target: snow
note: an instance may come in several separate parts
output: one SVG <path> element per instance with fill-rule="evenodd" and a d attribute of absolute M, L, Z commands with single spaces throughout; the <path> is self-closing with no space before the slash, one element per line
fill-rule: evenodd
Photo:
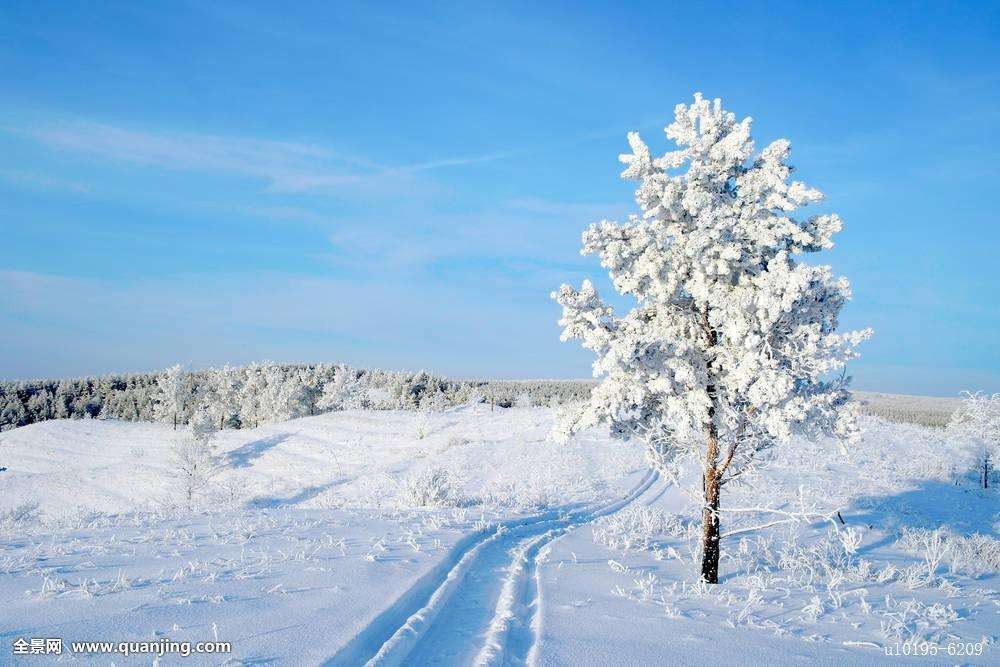
<path fill-rule="evenodd" d="M 830 526 L 814 524 L 763 531 L 725 543 L 720 587 L 701 587 L 692 580 L 699 556 L 693 549 L 699 535 L 685 536 L 684 525 L 671 525 L 670 516 L 696 517 L 694 504 L 679 494 L 649 492 L 632 507 L 591 531 L 577 531 L 554 542 L 540 569 L 545 622 L 539 642 L 540 664 L 652 664 L 667 654 L 675 664 L 731 663 L 736 655 L 743 664 L 860 664 L 920 661 L 941 664 L 996 664 L 999 596 L 996 590 L 1000 551 L 995 532 L 1000 509 L 997 496 L 976 487 L 974 456 L 947 440 L 943 431 L 864 419 L 864 440 L 844 457 L 836 458 L 834 442 L 800 442 L 768 466 L 769 483 L 734 492 L 734 505 L 761 501 L 761 494 L 775 507 L 797 503 L 800 483 L 829 507 L 841 507 L 847 528 L 858 531 L 862 540 L 854 555 L 845 555 L 831 540 Z M 942 562 L 928 577 L 926 550 L 908 550 L 898 531 L 934 530 L 944 526 L 956 540 L 978 533 L 992 539 L 992 565 L 969 577 Z M 884 648 L 913 637 L 939 645 L 940 655 L 923 658 L 887 657 Z M 948 643 L 985 641 L 983 656 L 947 656 Z M 804 611 L 818 598 L 817 614 Z M 613 642 L 599 629 L 613 627 Z M 949 610 L 960 620 L 948 620 Z"/>
<path fill-rule="evenodd" d="M 5 665 L 16 637 L 62 637 L 67 646 L 60 660 L 149 665 L 151 656 L 71 656 L 67 642 L 85 640 L 220 640 L 233 642 L 231 655 L 187 657 L 184 664 L 360 664 L 531 664 L 870 663 L 994 664 L 998 661 L 997 522 L 1000 512 L 995 489 L 978 489 L 976 453 L 942 430 L 862 418 L 863 440 L 842 456 L 833 441 L 795 441 L 743 486 L 729 486 L 730 506 L 783 510 L 805 504 L 823 512 L 840 511 L 846 525 L 815 521 L 792 522 L 725 539 L 719 586 L 697 584 L 697 505 L 670 480 L 646 469 L 643 446 L 589 430 L 560 445 L 549 436 L 556 419 L 550 408 L 496 409 L 479 404 L 438 413 L 345 411 L 244 430 L 224 430 L 215 439 L 223 468 L 193 511 L 185 507 L 171 470 L 171 425 L 89 420 L 48 421 L 0 434 L 0 564 L 0 627 Z M 443 469 L 455 488 L 433 507 L 415 507 L 412 489 Z M 924 658 L 886 657 L 884 648 L 910 636 L 935 642 L 941 654 Z M 723 513 L 723 532 L 767 522 L 768 516 Z M 946 647 L 957 642 L 986 642 L 980 656 L 948 656 Z M 54 659 L 25 656 L 23 664 L 43 664 Z"/>
<path fill-rule="evenodd" d="M 216 450 L 223 463 L 223 471 L 215 478 L 213 504 L 267 508 L 286 506 L 312 508 L 400 506 L 406 480 L 436 466 L 459 472 L 465 493 L 475 497 L 490 496 L 491 503 L 524 509 L 588 500 L 618 482 L 624 471 L 643 464 L 639 447 L 597 448 L 591 435 L 565 447 L 549 439 L 551 411 L 541 408 L 490 411 L 489 406 L 480 405 L 436 413 L 404 411 L 354 411 L 336 412 L 245 430 L 224 430 L 215 438 Z M 52 420 L 0 434 L 0 455 L 9 471 L 0 476 L 0 511 L 24 502 L 38 502 L 44 514 L 57 517 L 71 515 L 79 510 L 115 513 L 139 510 L 156 511 L 181 501 L 176 481 L 171 477 L 171 444 L 185 433 L 166 424 L 91 420 Z"/>

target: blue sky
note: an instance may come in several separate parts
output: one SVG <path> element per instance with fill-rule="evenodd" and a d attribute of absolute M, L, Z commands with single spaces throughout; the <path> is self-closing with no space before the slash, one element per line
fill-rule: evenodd
<path fill-rule="evenodd" d="M 844 312 L 844 327 L 872 326 L 877 333 L 851 368 L 857 388 L 947 396 L 965 388 L 1000 390 L 996 199 L 1000 145 L 1000 12 L 997 4 L 791 3 L 781 11 L 772 3 L 509 3 L 397 4 L 296 3 L 283 8 L 253 3 L 74 3 L 5 2 L 0 11 L 0 326 L 0 377 L 61 376 L 264 360 L 343 361 L 357 365 L 432 370 L 457 376 L 588 377 L 590 355 L 558 340 L 558 309 L 547 294 L 563 282 L 602 275 L 596 259 L 578 255 L 580 232 L 589 222 L 633 213 L 632 185 L 618 179 L 626 131 L 637 129 L 658 152 L 674 106 L 698 91 L 753 119 L 759 147 L 780 136 L 790 138 L 800 177 L 824 191 L 846 223 L 835 250 L 820 256 L 853 281 L 856 298 Z"/>

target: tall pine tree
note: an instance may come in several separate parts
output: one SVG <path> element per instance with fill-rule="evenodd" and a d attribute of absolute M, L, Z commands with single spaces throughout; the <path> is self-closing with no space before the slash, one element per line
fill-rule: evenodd
<path fill-rule="evenodd" d="M 840 308 L 851 297 L 847 280 L 833 276 L 829 267 L 799 263 L 801 255 L 832 247 L 832 236 L 841 229 L 840 217 L 830 214 L 799 219 L 791 215 L 796 208 L 821 201 L 822 193 L 790 178 L 789 141 L 776 140 L 755 157 L 750 118 L 739 121 L 716 101 L 710 102 L 697 95 L 692 105 L 679 105 L 665 135 L 679 147 L 656 158 L 635 132 L 627 135 L 633 153 L 621 156 L 624 178 L 638 181 L 636 200 L 642 212 L 623 223 L 601 221 L 583 233 L 583 254 L 598 254 L 617 291 L 635 298 L 637 305 L 623 317 L 617 317 L 588 280 L 578 291 L 565 284 L 553 296 L 563 308 L 563 340 L 575 338 L 595 354 L 594 375 L 602 378 L 585 408 L 560 425 L 561 436 L 600 423 L 609 423 L 614 436 L 644 438 L 661 466 L 692 456 L 701 461 L 703 489 L 703 580 L 718 582 L 721 492 L 725 484 L 759 461 L 762 452 L 777 443 L 787 443 L 796 426 L 812 434 L 830 433 L 852 442 L 857 436 L 854 407 L 850 404 L 846 377 L 834 375 L 855 355 L 854 347 L 872 332 L 836 333 Z"/>

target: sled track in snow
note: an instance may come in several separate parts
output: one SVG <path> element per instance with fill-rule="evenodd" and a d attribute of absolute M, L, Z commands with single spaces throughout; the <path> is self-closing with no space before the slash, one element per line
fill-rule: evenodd
<path fill-rule="evenodd" d="M 493 528 L 463 538 L 444 561 L 424 576 L 325 664 L 330 666 L 367 664 L 373 666 L 441 664 L 518 665 L 531 662 L 540 628 L 539 561 L 552 541 L 572 530 L 619 510 L 642 496 L 659 478 L 659 474 L 650 469 L 630 492 L 616 501 L 564 513 L 550 512 L 527 518 L 504 522 Z"/>

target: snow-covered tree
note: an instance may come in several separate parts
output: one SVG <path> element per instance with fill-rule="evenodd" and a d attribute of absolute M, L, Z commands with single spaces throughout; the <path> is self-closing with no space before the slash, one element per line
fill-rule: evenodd
<path fill-rule="evenodd" d="M 345 365 L 341 364 L 335 370 L 333 379 L 324 385 L 322 394 L 317 404 L 320 409 L 333 411 L 355 409 L 361 408 L 365 398 L 365 388 L 354 372 Z"/>
<path fill-rule="evenodd" d="M 423 394 L 420 399 L 419 405 L 419 409 L 424 412 L 443 412 L 448 408 L 450 403 L 446 394 L 436 385 L 431 385 Z"/>
<path fill-rule="evenodd" d="M 58 383 L 53 400 L 54 417 L 58 419 L 65 419 L 70 418 L 74 415 L 73 408 L 74 399 L 76 398 L 75 393 L 76 388 L 73 381 L 69 380 L 63 380 Z"/>
<path fill-rule="evenodd" d="M 180 485 L 182 494 L 189 509 L 193 504 L 195 495 L 204 490 L 218 469 L 213 440 L 219 429 L 216 417 L 207 406 L 201 406 L 193 412 L 186 433 L 175 438 L 173 450 L 175 475 Z"/>
<path fill-rule="evenodd" d="M 172 421 L 174 429 L 176 430 L 178 421 L 183 419 L 183 415 L 188 406 L 191 396 L 191 385 L 188 373 L 184 371 L 180 365 L 175 365 L 165 370 L 157 381 L 160 392 L 158 404 L 159 417 L 165 421 Z"/>
<path fill-rule="evenodd" d="M 261 367 L 263 382 L 263 391 L 261 396 L 260 419 L 266 422 L 279 422 L 303 416 L 309 412 L 309 397 L 304 378 L 295 368 L 285 368 L 273 363 L 267 363 Z"/>
<path fill-rule="evenodd" d="M 29 423 L 29 414 L 17 391 L 8 390 L 0 401 L 0 430 L 7 428 L 15 428 Z"/>
<path fill-rule="evenodd" d="M 220 431 L 232 416 L 238 412 L 239 406 L 239 379 L 235 370 L 227 365 L 221 368 L 213 368 L 208 371 L 207 383 L 211 399 L 209 408 L 218 420 L 218 426 Z"/>
<path fill-rule="evenodd" d="M 238 399 L 241 428 L 256 428 L 260 423 L 262 408 L 262 396 L 266 386 L 262 366 L 255 362 L 246 366 L 243 370 L 243 379 Z"/>
<path fill-rule="evenodd" d="M 325 378 L 328 377 L 328 365 L 324 364 L 320 364 L 316 366 L 300 369 L 299 375 L 303 385 L 302 394 L 302 400 L 304 413 L 311 416 L 316 414 L 317 407 L 325 384 Z"/>
<path fill-rule="evenodd" d="M 972 441 L 980 450 L 978 457 L 981 463 L 981 482 L 984 489 L 989 487 L 990 475 L 1000 454 L 1000 393 L 990 394 L 963 392 L 961 405 L 952 416 L 949 429 L 961 436 Z"/>
<path fill-rule="evenodd" d="M 601 221 L 584 232 L 582 254 L 598 254 L 619 293 L 633 297 L 638 304 L 623 317 L 617 317 L 588 280 L 578 291 L 565 284 L 553 296 L 563 308 L 562 339 L 582 339 L 582 345 L 595 353 L 594 376 L 602 378 L 585 407 L 562 423 L 557 433 L 563 438 L 580 429 L 607 422 L 616 437 L 643 437 L 659 465 L 670 465 L 687 456 L 699 458 L 703 468 L 703 579 L 711 584 L 718 581 L 721 488 L 744 472 L 773 444 L 788 442 L 796 426 L 810 434 L 831 433 L 849 442 L 857 438 L 856 413 L 847 392 L 848 377 L 833 375 L 855 356 L 854 347 L 872 332 L 836 333 L 840 308 L 851 297 L 847 280 L 833 276 L 829 267 L 801 264 L 796 257 L 832 247 L 832 237 L 842 226 L 835 214 L 793 218 L 794 209 L 822 200 L 820 192 L 790 178 L 789 141 L 776 140 L 755 157 L 750 117 L 738 122 L 733 114 L 697 95 L 692 105 L 679 104 L 665 135 L 679 147 L 655 158 L 636 132 L 628 135 L 632 153 L 620 157 L 626 167 L 621 177 L 639 182 L 635 200 L 643 213 L 623 223 Z"/>

